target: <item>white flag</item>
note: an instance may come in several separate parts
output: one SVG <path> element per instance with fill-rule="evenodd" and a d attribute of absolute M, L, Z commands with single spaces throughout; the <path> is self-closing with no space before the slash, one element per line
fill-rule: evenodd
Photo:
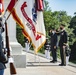
<path fill-rule="evenodd" d="M 32 42 L 35 52 L 36 51 L 37 53 L 39 49 L 44 45 L 45 41 L 45 35 L 46 37 L 45 32 L 45 28 L 43 18 L 43 12 L 41 11 L 37 11 L 35 8 L 35 0 L 19 0 L 17 4 L 12 13 L 13 17 L 18 24 L 23 28 L 23 34 L 28 36 Z"/>

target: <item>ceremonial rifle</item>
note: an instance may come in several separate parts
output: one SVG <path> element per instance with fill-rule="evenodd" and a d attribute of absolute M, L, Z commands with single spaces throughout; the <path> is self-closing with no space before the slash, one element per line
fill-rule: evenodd
<path fill-rule="evenodd" d="M 8 35 L 8 31 L 7 22 L 5 20 L 5 31 L 6 43 L 7 52 L 7 56 L 9 60 L 10 66 L 10 74 L 13 75 L 11 74 L 16 74 L 16 69 L 12 61 L 12 60 L 10 52 L 9 39 Z"/>

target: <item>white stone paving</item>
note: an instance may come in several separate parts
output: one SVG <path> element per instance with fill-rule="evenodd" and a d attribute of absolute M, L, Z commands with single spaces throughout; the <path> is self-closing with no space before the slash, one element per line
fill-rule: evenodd
<path fill-rule="evenodd" d="M 36 56 L 35 55 L 30 53 L 27 53 L 27 55 L 24 51 L 23 54 L 26 54 L 27 62 L 27 67 L 25 68 L 16 68 L 17 72 L 17 74 L 15 75 L 76 75 L 76 68 L 71 66 L 66 65 L 68 66 L 58 66 L 59 64 L 59 62 L 55 63 L 50 63 L 50 60 L 47 59 L 39 56 L 34 57 Z M 9 72 L 10 74 L 9 69 L 8 67 L 5 71 L 5 74 L 3 75 L 10 75 Z M 36 59 L 36 60 L 35 61 L 35 59 Z M 23 61 L 24 61 L 24 60 L 23 59 Z M 21 60 L 21 62 L 22 62 L 22 61 Z"/>

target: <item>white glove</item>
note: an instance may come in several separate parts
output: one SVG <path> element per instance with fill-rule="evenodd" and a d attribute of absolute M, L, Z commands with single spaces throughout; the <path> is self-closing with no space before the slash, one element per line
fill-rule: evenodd
<path fill-rule="evenodd" d="M 11 63 L 15 62 L 14 61 L 12 57 L 10 57 L 9 59 L 8 57 L 8 62 Z"/>

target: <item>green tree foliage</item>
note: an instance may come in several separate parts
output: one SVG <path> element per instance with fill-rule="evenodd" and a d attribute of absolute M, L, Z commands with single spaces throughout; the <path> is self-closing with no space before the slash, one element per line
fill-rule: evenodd
<path fill-rule="evenodd" d="M 66 25 L 66 30 L 67 30 L 67 32 L 69 32 L 68 34 L 70 35 L 70 34 L 72 34 L 72 29 L 70 30 L 70 28 L 68 28 L 71 19 L 71 16 L 69 16 L 67 15 L 66 11 L 54 11 L 53 13 L 50 7 L 49 7 L 49 3 L 46 0 L 44 0 L 45 1 L 45 8 L 44 9 L 43 15 L 44 15 L 44 24 L 45 24 L 45 28 L 46 28 L 46 34 L 48 36 L 48 31 L 51 30 L 52 28 L 58 29 L 61 24 L 65 24 Z M 69 31 L 70 31 L 70 32 Z"/>
<path fill-rule="evenodd" d="M 22 33 L 22 30 L 19 25 L 16 25 L 16 37 L 19 43 L 24 47 L 25 46 L 24 43 L 24 37 Z"/>
<path fill-rule="evenodd" d="M 69 28 L 72 29 L 72 35 L 70 35 L 70 40 L 73 44 L 76 40 L 76 16 L 75 16 L 71 19 Z"/>
<path fill-rule="evenodd" d="M 70 61 L 76 63 L 76 40 L 73 44 L 72 46 L 71 44 L 71 52 L 70 57 Z"/>
<path fill-rule="evenodd" d="M 71 32 L 74 34 L 70 35 L 70 40 L 72 44 L 71 46 L 71 50 L 70 61 L 75 62 L 76 63 L 76 11 L 75 14 L 74 12 L 75 16 L 71 19 L 69 28 L 74 30 Z"/>

